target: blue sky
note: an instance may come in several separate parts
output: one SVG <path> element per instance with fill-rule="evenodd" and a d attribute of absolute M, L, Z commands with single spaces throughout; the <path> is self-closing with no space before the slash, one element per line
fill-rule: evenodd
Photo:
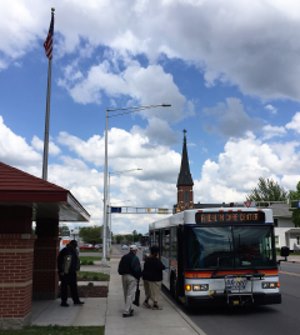
<path fill-rule="evenodd" d="M 201 202 L 245 201 L 245 197 L 257 184 L 259 177 L 272 178 L 287 190 L 295 189 L 300 177 L 299 145 L 300 121 L 300 37 L 300 6 L 297 1 L 265 0 L 241 1 L 201 0 L 125 0 L 47 1 L 3 0 L 1 4 L 0 34 L 1 38 L 0 53 L 0 160 L 41 178 L 45 116 L 47 71 L 48 60 L 45 56 L 43 46 L 50 23 L 50 8 L 55 7 L 55 25 L 50 126 L 50 144 L 48 180 L 69 189 L 91 214 L 91 225 L 102 225 L 105 108 L 168 103 L 172 104 L 172 108 L 154 109 L 109 119 L 109 170 L 111 174 L 111 204 L 118 206 L 159 207 L 171 208 L 176 201 L 176 184 L 180 163 L 183 135 L 183 129 L 187 130 L 188 151 L 194 183 L 194 199 Z M 149 222 L 158 219 L 153 215 L 113 215 L 112 229 L 114 233 L 147 232 Z M 143 169 L 119 174 L 118 171 Z"/>

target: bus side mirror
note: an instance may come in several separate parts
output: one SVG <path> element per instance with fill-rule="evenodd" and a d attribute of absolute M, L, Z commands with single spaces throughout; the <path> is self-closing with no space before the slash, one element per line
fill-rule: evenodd
<path fill-rule="evenodd" d="M 290 252 L 290 248 L 288 247 L 281 247 L 280 252 L 280 256 L 284 257 L 284 260 L 287 261 L 287 257 L 289 256 Z"/>
<path fill-rule="evenodd" d="M 283 257 L 288 257 L 290 253 L 290 249 L 288 247 L 284 246 L 285 247 L 281 247 L 280 251 L 280 255 Z"/>

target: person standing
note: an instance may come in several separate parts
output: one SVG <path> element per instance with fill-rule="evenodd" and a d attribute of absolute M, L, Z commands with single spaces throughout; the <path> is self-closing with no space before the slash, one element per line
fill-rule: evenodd
<path fill-rule="evenodd" d="M 78 293 L 77 280 L 77 272 L 80 268 L 80 262 L 77 249 L 77 240 L 71 240 L 59 253 L 57 260 L 57 264 L 58 268 L 59 278 L 61 282 L 61 307 L 69 307 L 69 304 L 67 303 L 68 297 L 68 287 L 70 287 L 71 296 L 75 305 L 83 305 L 85 302 L 80 301 Z"/>
<path fill-rule="evenodd" d="M 159 249 L 157 246 L 152 246 L 150 249 L 150 256 L 145 259 L 144 267 L 143 270 L 142 275 L 144 282 L 145 296 L 146 298 L 143 304 L 145 307 L 154 309 L 158 310 L 163 308 L 161 306 L 159 303 L 160 291 L 162 279 L 162 272 L 165 268 L 165 267 L 158 257 Z M 149 301 L 152 300 L 153 304 L 152 307 Z"/>
<path fill-rule="evenodd" d="M 139 258 L 136 255 L 138 249 L 136 245 L 131 245 L 128 254 L 123 255 L 119 263 L 118 269 L 118 273 L 122 276 L 122 282 L 124 297 L 124 306 L 123 317 L 129 317 L 133 316 L 134 311 L 132 307 L 133 302 L 135 297 L 135 293 L 137 288 L 137 283 L 141 276 L 141 267 Z"/>

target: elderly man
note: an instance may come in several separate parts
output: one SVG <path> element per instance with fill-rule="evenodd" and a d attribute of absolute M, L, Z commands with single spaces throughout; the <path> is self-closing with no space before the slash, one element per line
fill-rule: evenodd
<path fill-rule="evenodd" d="M 59 276 L 61 283 L 61 307 L 67 307 L 70 305 L 67 303 L 68 295 L 68 287 L 70 287 L 71 295 L 75 306 L 76 305 L 83 305 L 85 302 L 80 301 L 78 293 L 77 282 L 77 271 L 79 271 L 80 266 L 80 262 L 77 251 L 77 241 L 72 239 L 66 247 L 61 250 L 58 256 L 57 263 Z"/>
<path fill-rule="evenodd" d="M 141 267 L 139 259 L 136 255 L 138 249 L 136 245 L 131 245 L 128 253 L 121 258 L 118 269 L 118 273 L 122 276 L 122 281 L 124 296 L 125 304 L 124 308 L 123 317 L 129 317 L 133 316 L 134 311 L 132 307 L 133 301 L 134 301 L 135 293 L 137 286 L 137 282 L 141 276 Z"/>

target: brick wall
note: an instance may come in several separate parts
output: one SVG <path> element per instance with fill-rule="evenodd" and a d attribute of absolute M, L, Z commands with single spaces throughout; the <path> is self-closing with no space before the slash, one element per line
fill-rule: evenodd
<path fill-rule="evenodd" d="M 37 238 L 35 242 L 34 259 L 33 286 L 33 298 L 37 300 L 40 299 L 53 299 L 57 298 L 58 294 L 57 258 L 59 248 L 58 231 L 58 227 L 59 223 L 58 219 L 38 219 L 36 222 L 36 230 Z"/>
<path fill-rule="evenodd" d="M 194 207 L 193 191 L 193 187 L 191 186 L 179 186 L 177 192 L 177 202 L 176 211 L 178 212 L 182 211 L 186 209 L 190 209 Z"/>
<path fill-rule="evenodd" d="M 0 315 L 1 321 L 8 319 L 25 319 L 31 313 L 32 299 L 32 283 L 33 261 L 33 255 L 35 236 L 30 234 L 19 234 L 15 233 L 5 234 L 0 233 Z"/>

